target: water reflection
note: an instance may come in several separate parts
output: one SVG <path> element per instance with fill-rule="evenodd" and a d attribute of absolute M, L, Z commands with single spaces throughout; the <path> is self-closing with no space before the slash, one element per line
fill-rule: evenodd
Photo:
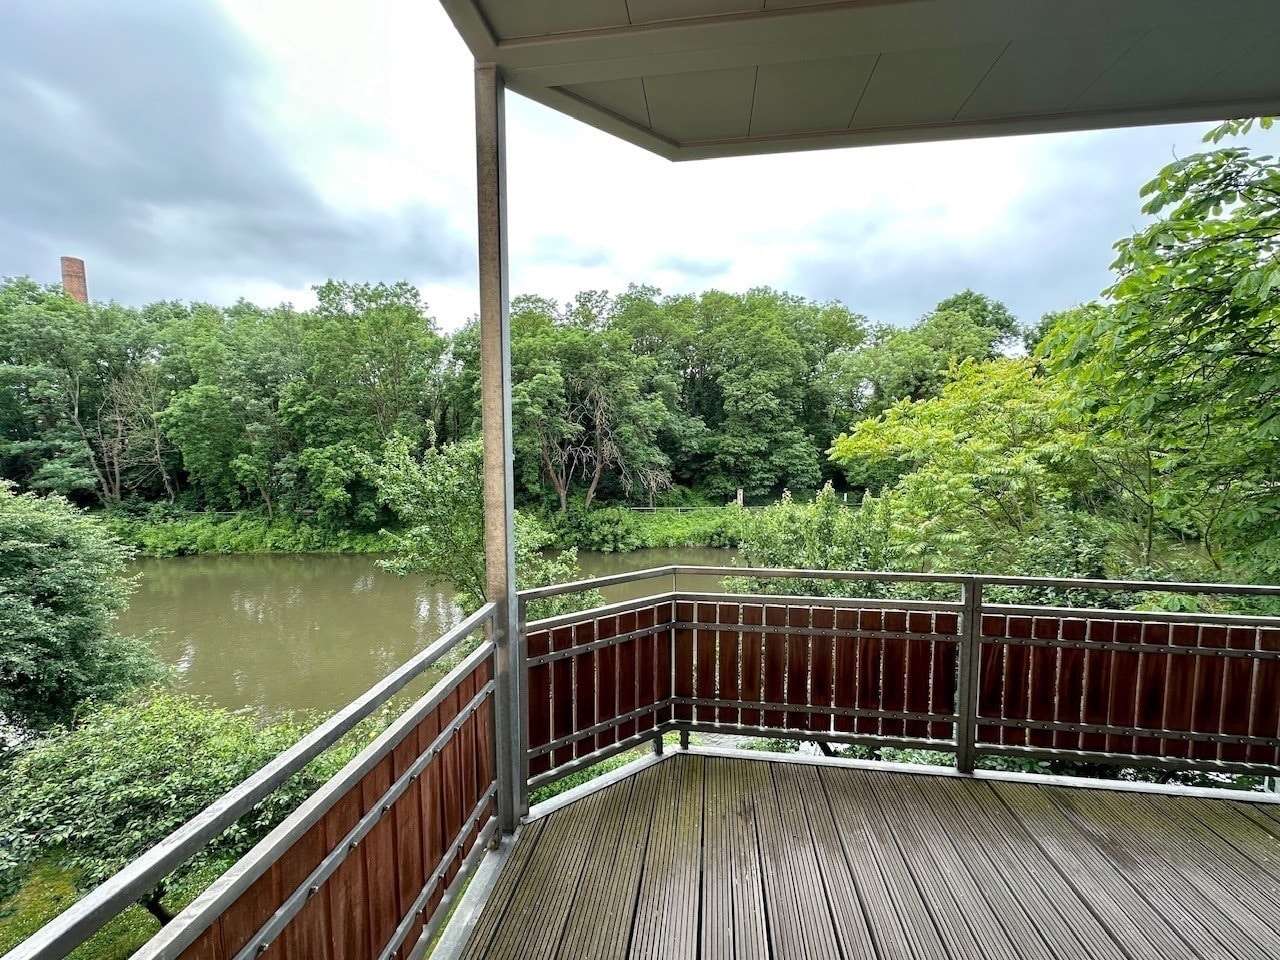
<path fill-rule="evenodd" d="M 262 556 L 209 556 L 137 561 L 138 589 L 119 626 L 124 633 L 157 631 L 156 650 L 176 668 L 176 686 L 229 707 L 252 706 L 267 714 L 281 710 L 332 709 L 347 702 L 460 620 L 452 583 L 390 574 L 378 568 L 372 558 L 328 555 Z M 604 575 L 670 563 L 726 564 L 728 551 L 684 549 L 607 555 L 582 553 L 579 560 L 587 576 Z M 643 595 L 667 586 L 649 583 L 612 588 L 605 593 L 610 601 Z M 699 590 L 710 584 L 689 583 Z"/>

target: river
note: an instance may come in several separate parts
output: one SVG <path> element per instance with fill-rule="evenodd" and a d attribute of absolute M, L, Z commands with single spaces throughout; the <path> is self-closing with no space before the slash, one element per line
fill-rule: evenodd
<path fill-rule="evenodd" d="M 373 557 L 334 555 L 246 555 L 137 560 L 138 588 L 117 626 L 125 634 L 153 633 L 157 653 L 175 668 L 174 687 L 231 708 L 251 707 L 266 716 L 292 710 L 332 710 L 346 703 L 439 636 L 461 618 L 450 582 L 414 576 L 401 577 L 380 569 Z M 731 562 L 731 550 L 687 548 L 618 554 L 580 553 L 583 576 L 599 576 L 673 563 L 724 565 Z M 653 584 L 629 584 L 604 590 L 607 600 L 622 600 L 654 590 Z"/>

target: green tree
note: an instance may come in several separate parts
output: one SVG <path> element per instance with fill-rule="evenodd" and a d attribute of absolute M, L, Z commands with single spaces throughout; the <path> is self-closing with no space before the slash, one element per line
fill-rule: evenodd
<path fill-rule="evenodd" d="M 0 885 L 11 886 L 36 862 L 48 857 L 73 870 L 83 890 L 101 883 L 293 744 L 306 729 L 290 718 L 262 726 L 248 713 L 217 709 L 191 697 L 159 694 L 134 702 L 94 707 L 74 728 L 56 730 L 19 753 L 0 775 Z M 164 902 L 171 885 L 204 864 L 231 859 L 245 852 L 331 776 L 370 738 L 376 724 L 369 722 L 293 777 L 175 873 L 144 894 L 139 900 L 163 925 L 172 917 L 171 905 Z"/>
<path fill-rule="evenodd" d="M 71 721 L 85 700 L 114 698 L 162 672 L 147 642 L 115 634 L 112 620 L 126 606 L 130 585 L 123 572 L 130 551 L 108 535 L 99 523 L 57 495 L 17 494 L 8 482 L 0 481 L 0 719 L 24 732 Z"/>
<path fill-rule="evenodd" d="M 1109 422 L 1133 424 L 1151 436 L 1165 458 L 1165 468 L 1182 478 L 1167 507 L 1184 512 L 1216 566 L 1227 560 L 1269 578 L 1280 572 L 1280 164 L 1272 155 L 1256 155 L 1246 147 L 1226 147 L 1188 156 L 1171 163 L 1143 188 L 1144 212 L 1155 217 L 1154 223 L 1117 245 L 1119 279 L 1108 292 L 1115 308 L 1081 314 L 1077 323 L 1057 323 L 1040 348 L 1054 367 L 1078 382 L 1081 393 L 1097 398 L 1097 415 Z M 1250 122 L 1229 123 L 1207 135 L 1212 142 L 1248 128 Z"/>
<path fill-rule="evenodd" d="M 394 550 L 382 565 L 401 574 L 424 572 L 446 578 L 457 586 L 459 603 L 470 611 L 482 606 L 486 593 L 484 539 L 483 446 L 479 438 L 427 449 L 418 457 L 405 437 L 392 437 L 379 460 L 366 459 L 366 468 L 378 488 L 380 500 L 405 526 L 393 536 Z M 553 538 L 532 516 L 517 513 L 515 552 L 517 581 L 521 589 L 581 579 L 574 550 L 548 554 Z M 597 591 L 538 601 L 531 605 L 529 616 L 535 619 L 603 603 Z"/>
<path fill-rule="evenodd" d="M 937 397 L 919 401 L 900 401 L 879 418 L 862 421 L 833 445 L 832 456 L 841 463 L 892 461 L 903 474 L 884 494 L 892 519 L 896 556 L 911 569 L 1059 575 L 1097 575 L 1105 563 L 1098 526 L 1083 513 L 1081 497 L 1090 477 L 1086 435 L 1073 413 L 1056 402 L 1053 386 L 1037 375 L 1034 362 L 1022 360 L 969 361 L 963 363 Z"/>

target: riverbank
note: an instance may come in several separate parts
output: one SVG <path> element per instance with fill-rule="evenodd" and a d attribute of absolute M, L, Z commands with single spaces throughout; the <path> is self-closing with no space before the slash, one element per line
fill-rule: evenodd
<path fill-rule="evenodd" d="M 176 514 L 159 519 L 133 517 L 112 512 L 99 515 L 117 537 L 135 547 L 143 557 L 168 557 L 206 554 L 318 553 L 375 554 L 388 552 L 391 545 L 388 533 L 335 529 L 298 519 L 284 517 L 268 518 L 256 512 Z M 736 547 L 741 539 L 744 512 L 728 505 L 681 511 L 635 511 L 611 506 L 567 515 L 552 514 L 543 518 L 556 535 L 558 547 L 607 552 L 628 552 L 644 549 Z"/>

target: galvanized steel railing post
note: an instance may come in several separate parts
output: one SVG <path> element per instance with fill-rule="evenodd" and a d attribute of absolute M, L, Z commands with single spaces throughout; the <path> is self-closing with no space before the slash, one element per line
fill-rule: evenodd
<path fill-rule="evenodd" d="M 963 773 L 972 773 L 974 769 L 977 717 L 977 692 L 980 679 L 980 662 L 982 599 L 982 580 L 973 576 L 963 583 L 963 609 L 957 664 L 956 743 L 957 769 Z"/>
<path fill-rule="evenodd" d="M 528 601 L 519 597 L 517 604 L 516 661 L 519 679 L 516 711 L 513 721 L 516 740 L 515 772 L 515 789 L 517 793 L 516 817 L 524 817 L 529 811 L 529 768 L 527 720 L 529 715 L 528 694 L 528 650 L 527 645 Z"/>

